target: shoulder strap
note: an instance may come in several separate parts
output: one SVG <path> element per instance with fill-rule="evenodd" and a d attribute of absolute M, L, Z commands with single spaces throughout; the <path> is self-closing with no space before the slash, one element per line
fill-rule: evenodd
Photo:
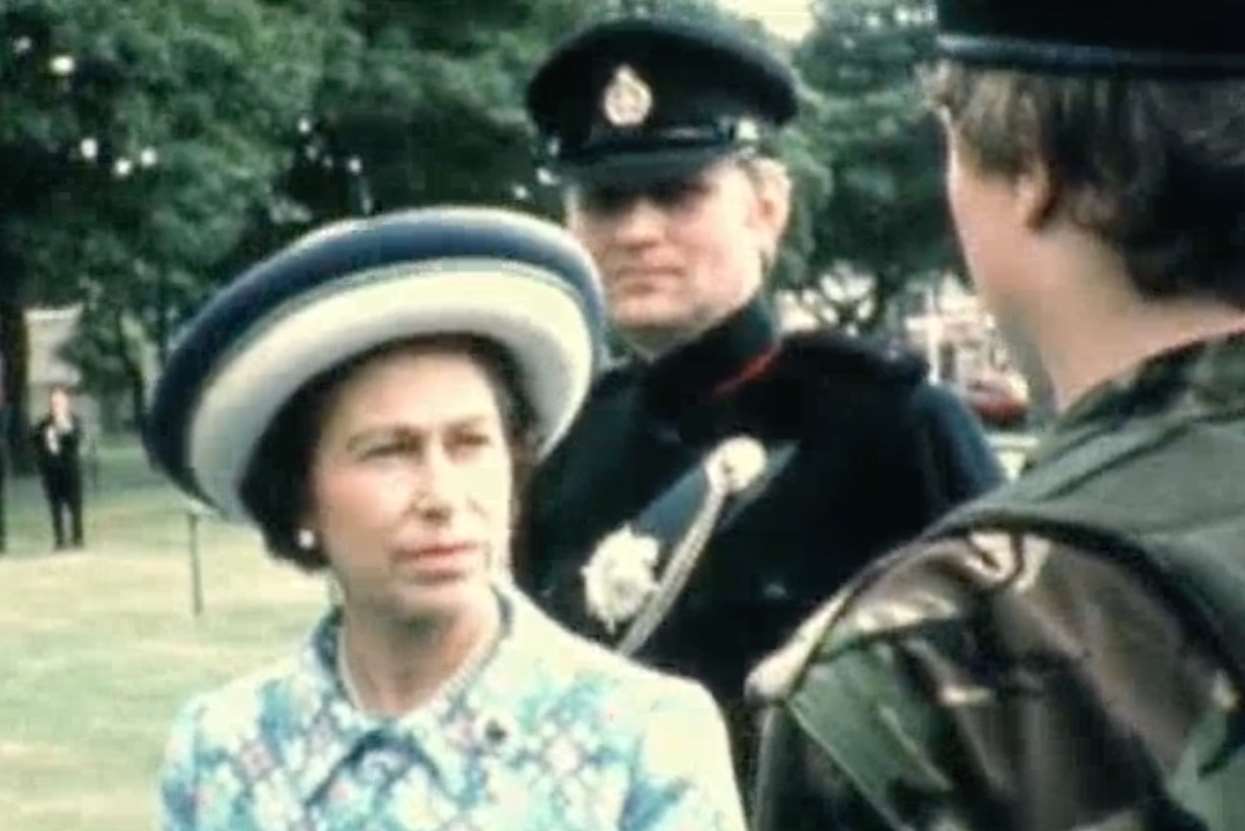
<path fill-rule="evenodd" d="M 583 569 L 587 612 L 610 629 L 620 621 L 629 620 L 614 648 L 628 656 L 637 654 L 667 618 L 682 593 L 715 532 L 767 488 L 770 481 L 788 464 L 795 448 L 786 444 L 767 453 L 759 441 L 747 436 L 735 436 L 719 443 L 635 518 L 602 539 Z"/>
<path fill-rule="evenodd" d="M 707 454 L 695 474 L 705 478 L 704 497 L 670 555 L 658 586 L 626 631 L 616 648 L 621 654 L 632 656 L 642 648 L 669 614 L 708 545 L 714 531 L 726 517 L 733 515 L 744 505 L 752 501 L 790 460 L 795 447 L 788 445 L 768 454 L 758 440 L 745 436 L 736 436 L 723 441 Z"/>
<path fill-rule="evenodd" d="M 1245 437 L 1238 423 L 1207 421 L 1179 425 L 1151 424 L 1142 429 L 1097 436 L 1048 464 L 1041 465 L 1012 483 L 950 513 L 924 536 L 928 539 L 956 536 L 987 529 L 1029 532 L 1114 560 L 1149 582 L 1197 630 L 1208 634 L 1241 679 L 1245 680 L 1245 514 L 1245 491 L 1240 483 L 1245 466 Z"/>

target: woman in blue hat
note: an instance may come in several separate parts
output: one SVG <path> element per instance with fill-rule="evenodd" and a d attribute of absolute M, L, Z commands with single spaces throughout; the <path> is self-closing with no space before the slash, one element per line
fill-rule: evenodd
<path fill-rule="evenodd" d="M 526 474 L 560 437 L 586 393 L 597 359 L 602 328 L 597 278 L 588 258 L 561 230 L 536 219 L 485 209 L 436 209 L 341 224 L 305 238 L 248 272 L 209 303 L 181 339 L 156 390 L 146 438 L 154 460 L 183 490 L 259 527 L 272 553 L 310 570 L 328 569 L 340 585 L 342 601 L 326 613 L 297 657 L 193 699 L 176 719 L 160 782 L 167 829 L 696 829 L 743 828 L 721 720 L 703 689 L 629 664 L 561 630 L 512 589 L 507 578 L 515 519 Z"/>

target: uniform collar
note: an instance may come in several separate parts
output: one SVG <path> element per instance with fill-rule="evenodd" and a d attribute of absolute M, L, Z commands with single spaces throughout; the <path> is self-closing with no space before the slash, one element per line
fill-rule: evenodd
<path fill-rule="evenodd" d="M 1113 433 L 1139 422 L 1154 422 L 1157 429 L 1174 428 L 1181 424 L 1221 414 L 1245 414 L 1245 333 L 1237 332 L 1184 345 L 1158 354 L 1144 361 L 1131 370 L 1098 385 L 1081 397 L 1059 417 L 1039 442 L 1025 467 L 1032 468 L 1059 458 L 1104 433 Z"/>
<path fill-rule="evenodd" d="M 304 799 L 311 799 L 325 785 L 335 770 L 363 744 L 377 741 L 413 746 L 433 770 L 433 774 L 448 793 L 459 793 L 469 787 L 469 761 L 486 755 L 503 760 L 513 758 L 523 744 L 523 733 L 531 724 L 520 725 L 512 714 L 529 709 L 525 704 L 546 689 L 551 672 L 547 656 L 558 651 L 544 649 L 557 634 L 555 626 L 509 585 L 496 587 L 503 612 L 502 631 L 492 652 L 463 684 L 441 691 L 418 709 L 397 718 L 376 717 L 361 712 L 351 704 L 336 670 L 340 607 L 329 611 L 316 627 L 286 688 L 289 709 L 294 715 L 296 727 L 283 750 Z"/>
<path fill-rule="evenodd" d="M 695 340 L 654 361 L 645 372 L 643 385 L 647 401 L 657 412 L 673 414 L 718 396 L 724 397 L 766 370 L 779 345 L 779 332 L 776 319 L 765 300 L 758 294 L 742 308 Z"/>

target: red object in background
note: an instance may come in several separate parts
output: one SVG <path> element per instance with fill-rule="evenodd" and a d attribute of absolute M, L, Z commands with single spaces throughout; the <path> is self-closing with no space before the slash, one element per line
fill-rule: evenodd
<path fill-rule="evenodd" d="M 1029 410 L 1029 404 L 1027 400 L 1010 389 L 1004 383 L 977 379 L 969 381 L 960 389 L 960 393 L 985 424 L 990 427 L 1005 428 L 1019 426 L 1024 422 Z"/>

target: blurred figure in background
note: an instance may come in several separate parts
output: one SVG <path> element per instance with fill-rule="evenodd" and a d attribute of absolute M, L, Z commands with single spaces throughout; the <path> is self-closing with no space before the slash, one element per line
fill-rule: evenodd
<path fill-rule="evenodd" d="M 79 549 L 84 545 L 83 514 L 83 483 L 81 455 L 83 432 L 80 418 L 73 412 L 69 389 L 59 384 L 52 387 L 49 397 L 49 411 L 34 426 L 32 433 L 36 464 L 50 511 L 55 550 L 63 550 L 69 545 Z M 70 530 L 66 536 L 66 521 Z"/>

